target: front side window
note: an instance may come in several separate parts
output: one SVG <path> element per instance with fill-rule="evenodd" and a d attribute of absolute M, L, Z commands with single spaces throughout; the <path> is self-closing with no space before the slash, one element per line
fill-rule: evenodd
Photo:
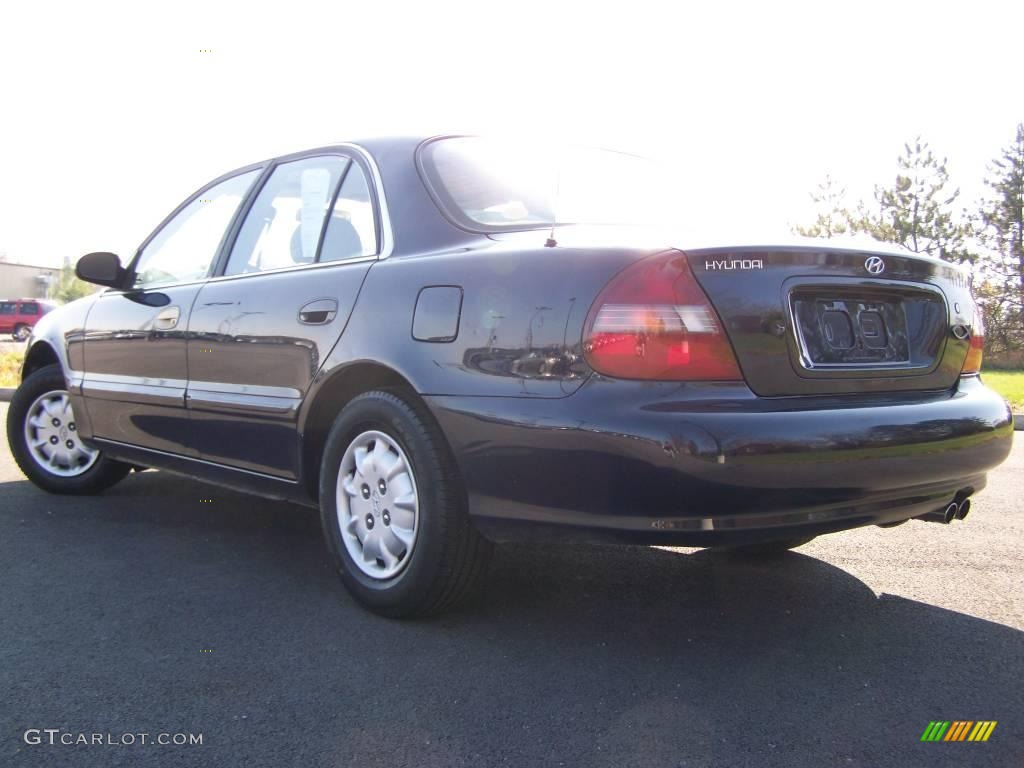
<path fill-rule="evenodd" d="M 204 191 L 177 213 L 145 247 L 135 267 L 134 287 L 146 287 L 196 280 L 206 277 L 227 229 L 244 197 L 261 171 L 253 170 L 230 178 Z"/>
<path fill-rule="evenodd" d="M 17 304 L 14 302 L 2 302 L 0 305 L 0 315 L 13 315 L 17 313 Z"/>
<path fill-rule="evenodd" d="M 35 303 L 23 303 L 21 306 L 21 314 L 33 316 L 39 314 L 39 305 Z"/>
<path fill-rule="evenodd" d="M 314 263 L 328 208 L 349 160 L 336 156 L 321 156 L 283 163 L 276 167 L 259 193 L 240 230 L 227 264 L 224 275 L 235 275 Z"/>
<path fill-rule="evenodd" d="M 365 174 L 360 166 L 353 162 L 347 171 L 333 207 L 326 229 L 320 257 L 321 262 L 344 260 L 372 256 L 377 253 L 376 227 L 373 206 Z"/>
<path fill-rule="evenodd" d="M 616 152 L 575 147 L 534 146 L 477 137 L 454 137 L 428 142 L 418 152 L 427 185 L 440 207 L 461 226 L 476 231 L 512 231 L 564 224 L 607 224 L 626 225 L 659 223 L 664 206 L 664 180 L 654 164 L 643 158 Z"/>

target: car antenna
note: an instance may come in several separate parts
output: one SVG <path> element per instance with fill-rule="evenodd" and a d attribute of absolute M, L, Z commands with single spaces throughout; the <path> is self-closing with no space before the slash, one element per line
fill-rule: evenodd
<path fill-rule="evenodd" d="M 552 223 L 549 235 L 545 242 L 545 247 L 557 247 L 557 242 L 555 238 L 555 228 L 556 224 L 555 217 L 553 214 L 552 219 Z M 556 206 L 560 195 L 560 189 L 561 167 L 559 166 L 556 174 L 555 201 Z"/>

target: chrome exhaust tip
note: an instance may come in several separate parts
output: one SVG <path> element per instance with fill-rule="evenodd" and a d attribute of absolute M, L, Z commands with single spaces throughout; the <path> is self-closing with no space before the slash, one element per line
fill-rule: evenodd
<path fill-rule="evenodd" d="M 956 514 L 956 519 L 961 520 L 965 519 L 969 513 L 971 508 L 971 503 L 969 499 L 965 499 L 959 503 Z"/>
<path fill-rule="evenodd" d="M 957 502 L 951 502 L 945 508 L 921 515 L 917 518 L 929 522 L 936 522 L 944 524 L 950 524 L 956 517 L 959 508 Z"/>

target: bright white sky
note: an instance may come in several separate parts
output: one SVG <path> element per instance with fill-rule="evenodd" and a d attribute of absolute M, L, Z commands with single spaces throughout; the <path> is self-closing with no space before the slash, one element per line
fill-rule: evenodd
<path fill-rule="evenodd" d="M 814 218 L 808 194 L 827 172 L 847 186 L 853 199 L 870 196 L 873 183 L 890 181 L 902 143 L 920 132 L 944 156 L 967 205 L 981 193 L 985 166 L 1011 139 L 1024 114 L 1020 39 L 1024 2 L 760 2 L 756 3 L 532 2 L 238 2 L 90 3 L 8 3 L 0 27 L 0 251 L 12 260 L 55 264 L 93 250 L 115 250 L 124 257 L 184 196 L 223 171 L 272 155 L 366 135 L 422 132 L 527 133 L 636 152 L 664 160 L 678 167 L 679 223 L 722 241 L 785 237 L 793 223 Z"/>

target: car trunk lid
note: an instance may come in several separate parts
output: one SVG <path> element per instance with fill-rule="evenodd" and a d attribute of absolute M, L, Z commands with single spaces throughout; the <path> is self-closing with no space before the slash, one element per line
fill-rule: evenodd
<path fill-rule="evenodd" d="M 955 384 L 965 360 L 974 321 L 974 307 L 964 270 L 928 257 L 829 247 L 788 246 L 695 249 L 685 250 L 692 272 L 720 315 L 746 381 L 756 395 L 775 396 L 946 389 Z"/>

